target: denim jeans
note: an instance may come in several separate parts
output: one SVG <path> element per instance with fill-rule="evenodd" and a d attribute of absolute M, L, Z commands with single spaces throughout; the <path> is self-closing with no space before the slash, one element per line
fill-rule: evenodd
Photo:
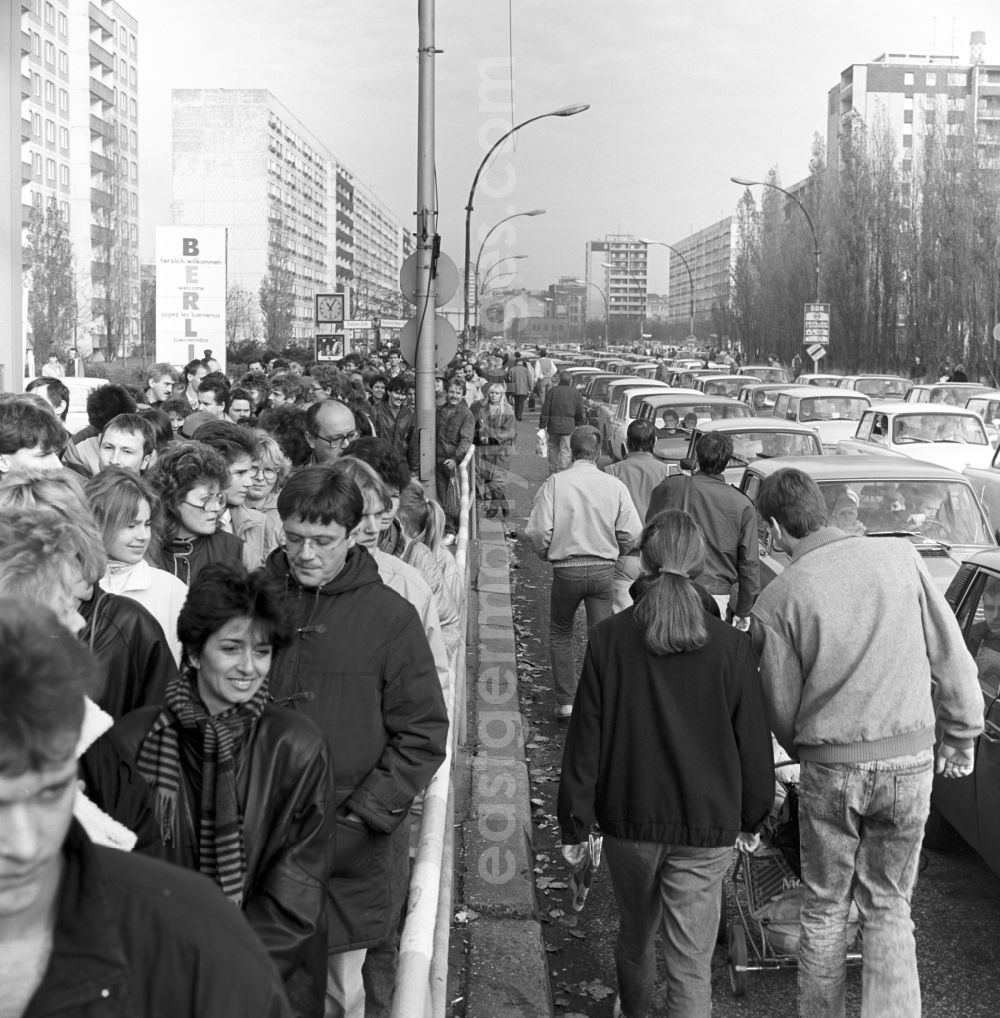
<path fill-rule="evenodd" d="M 550 474 L 568 469 L 572 462 L 570 447 L 570 435 L 556 435 L 548 434 L 547 439 L 548 461 Z"/>
<path fill-rule="evenodd" d="M 550 623 L 549 640 L 551 668 L 558 706 L 572 705 L 578 680 L 578 674 L 574 664 L 572 637 L 575 616 L 581 601 L 585 603 L 588 628 L 612 614 L 614 563 L 610 561 L 605 564 L 570 567 L 555 565 L 553 569 L 550 609 Z"/>
<path fill-rule="evenodd" d="M 804 893 L 798 976 L 799 1015 L 803 1018 L 844 1018 L 846 923 L 852 897 L 858 905 L 864 929 L 861 1018 L 919 1018 L 921 1005 L 910 902 L 916 879 L 924 826 L 928 814 L 932 780 L 933 754 L 928 750 L 916 754 L 869 763 L 828 765 L 803 760 L 801 767 L 799 810 Z"/>
<path fill-rule="evenodd" d="M 701 848 L 645 842 L 633 842 L 606 836 L 603 844 L 620 918 L 619 934 L 614 951 L 622 1013 L 629 1018 L 647 1018 L 651 1009 L 656 970 L 655 941 L 658 926 L 661 931 L 666 974 L 667 1014 L 670 1018 L 708 1018 L 711 1014 L 711 964 L 721 910 L 721 884 L 732 858 L 732 848 Z"/>
<path fill-rule="evenodd" d="M 631 586 L 641 574 L 642 570 L 640 556 L 621 556 L 614 565 L 614 582 L 613 611 L 617 613 L 630 607 L 633 603 L 630 593 Z"/>

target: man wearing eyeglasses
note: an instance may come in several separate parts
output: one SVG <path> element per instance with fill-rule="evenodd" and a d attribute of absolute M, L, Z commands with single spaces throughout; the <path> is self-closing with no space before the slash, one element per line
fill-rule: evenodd
<path fill-rule="evenodd" d="M 312 451 L 310 463 L 316 465 L 330 464 L 340 458 L 345 447 L 360 436 L 353 411 L 342 400 L 330 399 L 315 403 L 309 407 L 306 416 L 307 428 L 306 439 Z"/>

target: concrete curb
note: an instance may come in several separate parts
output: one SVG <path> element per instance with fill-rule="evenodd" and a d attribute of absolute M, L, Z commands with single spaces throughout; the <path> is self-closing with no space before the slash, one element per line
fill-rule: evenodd
<path fill-rule="evenodd" d="M 521 714 L 517 684 L 517 661 L 510 592 L 510 558 L 502 525 L 493 519 L 480 520 L 478 571 L 469 612 L 475 628 L 470 627 L 469 644 L 476 652 L 468 670 L 469 746 L 471 769 L 468 808 L 454 817 L 462 828 L 461 900 L 464 908 L 477 914 L 470 924 L 470 953 L 467 977 L 467 1018 L 542 1018 L 553 1015 L 551 991 L 534 887 L 530 790 L 525 755 L 524 720 Z"/>

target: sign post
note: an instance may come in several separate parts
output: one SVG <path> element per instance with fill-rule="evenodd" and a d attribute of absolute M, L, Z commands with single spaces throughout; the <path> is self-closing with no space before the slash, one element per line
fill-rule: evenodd
<path fill-rule="evenodd" d="M 804 308 L 804 341 L 808 355 L 812 358 L 814 372 L 818 372 L 819 361 L 826 355 L 826 348 L 829 343 L 830 325 L 830 303 L 805 303 Z"/>

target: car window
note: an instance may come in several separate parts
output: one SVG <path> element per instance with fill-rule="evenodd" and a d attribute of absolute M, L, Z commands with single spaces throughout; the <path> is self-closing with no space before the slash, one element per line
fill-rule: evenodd
<path fill-rule="evenodd" d="M 913 413 L 897 416 L 893 423 L 893 443 L 900 444 L 923 442 L 935 443 L 942 442 L 981 445 L 989 444 L 981 421 L 978 417 L 963 415 Z"/>
<path fill-rule="evenodd" d="M 990 702 L 1000 694 L 1000 577 L 981 570 L 974 580 L 958 614 L 958 620 L 969 651 L 976 662 L 980 685 L 985 699 Z"/>
<path fill-rule="evenodd" d="M 863 378 L 857 379 L 852 387 L 856 390 L 877 399 L 893 399 L 902 398 L 908 385 L 905 379 L 885 378 Z"/>
<path fill-rule="evenodd" d="M 856 439 L 867 441 L 872 440 L 876 440 L 875 435 L 884 436 L 884 426 L 878 423 L 878 430 L 876 430 L 876 424 L 877 420 L 876 415 L 870 412 L 866 412 L 863 416 L 855 435 Z"/>
<path fill-rule="evenodd" d="M 847 420 L 860 420 L 863 412 L 868 405 L 867 401 L 851 398 L 847 396 L 841 397 L 810 397 L 802 399 L 799 404 L 799 420 L 803 422 L 818 421 Z"/>

